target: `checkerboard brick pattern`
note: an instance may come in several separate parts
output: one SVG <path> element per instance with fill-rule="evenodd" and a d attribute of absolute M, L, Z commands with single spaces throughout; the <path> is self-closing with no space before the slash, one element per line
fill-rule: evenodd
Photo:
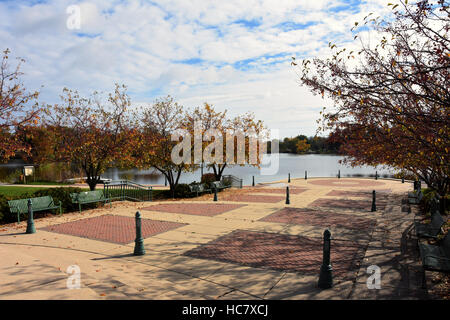
<path fill-rule="evenodd" d="M 251 189 L 245 190 L 246 192 L 251 193 L 265 193 L 284 194 L 285 196 L 286 192 L 286 188 L 260 188 L 256 189 Z M 290 187 L 289 189 L 289 193 L 292 194 L 300 194 L 306 191 L 307 191 L 307 189 L 295 188 Z"/>
<path fill-rule="evenodd" d="M 272 233 L 253 232 L 237 230 L 211 242 L 188 251 L 184 255 L 192 257 L 234 263 L 254 267 L 258 267 L 299 273 L 307 275 L 319 275 L 320 268 L 323 256 L 323 240 L 319 238 L 312 238 L 301 236 L 284 235 Z M 364 256 L 366 246 L 352 241 L 332 240 L 331 245 L 331 261 L 333 268 L 333 276 L 339 278 L 350 278 L 354 277 Z"/>
<path fill-rule="evenodd" d="M 144 210 L 163 212 L 176 213 L 195 215 L 208 216 L 213 216 L 246 206 L 245 204 L 220 204 L 216 203 L 212 204 L 198 203 L 173 203 L 169 204 L 160 204 L 154 205 L 147 207 L 141 209 Z"/>
<path fill-rule="evenodd" d="M 293 224 L 299 224 L 326 227 L 340 227 L 350 229 L 370 229 L 374 227 L 376 223 L 376 220 L 347 214 L 342 214 L 308 209 L 300 208 L 285 208 L 261 219 L 259 221 Z"/>
<path fill-rule="evenodd" d="M 285 196 L 260 195 L 246 194 L 245 194 L 218 194 L 218 200 L 221 201 L 228 201 L 243 202 L 264 203 L 276 203 L 285 200 Z"/>
<path fill-rule="evenodd" d="M 322 186 L 341 187 L 364 187 L 381 186 L 385 184 L 384 182 L 372 180 L 346 179 L 339 179 L 335 178 L 337 179 L 322 179 L 318 180 L 312 179 L 308 181 L 308 184 L 318 185 Z"/>
<path fill-rule="evenodd" d="M 133 242 L 136 237 L 136 233 L 135 218 L 115 215 L 104 215 L 96 217 L 89 218 L 46 227 L 41 230 L 81 237 L 115 243 L 122 244 L 127 244 Z M 142 219 L 142 236 L 145 238 L 177 228 L 187 224 L 146 219 Z"/>
<path fill-rule="evenodd" d="M 359 210 L 370 211 L 371 207 L 372 201 L 368 199 L 366 200 L 361 200 L 339 199 L 340 200 L 333 199 L 319 198 L 309 205 L 311 207 L 318 207 L 336 209 L 346 209 Z M 377 198 L 376 203 L 377 210 L 384 210 L 386 206 L 386 201 L 378 200 Z"/>

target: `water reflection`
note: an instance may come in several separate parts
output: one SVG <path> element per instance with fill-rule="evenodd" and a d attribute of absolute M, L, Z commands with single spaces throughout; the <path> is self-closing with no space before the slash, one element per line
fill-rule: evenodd
<path fill-rule="evenodd" d="M 244 180 L 244 185 L 250 185 L 252 182 L 252 176 L 255 176 L 255 182 L 269 182 L 287 179 L 289 172 L 292 178 L 304 178 L 305 170 L 307 171 L 308 177 L 332 177 L 337 176 L 339 169 L 342 177 L 351 176 L 373 176 L 377 170 L 380 177 L 386 176 L 390 176 L 395 173 L 395 170 L 381 167 L 363 166 L 353 168 L 339 164 L 339 160 L 343 160 L 343 156 L 325 155 L 302 155 L 280 154 L 279 159 L 280 163 L 278 172 L 274 175 L 266 176 L 260 174 L 260 168 L 249 166 L 235 166 L 225 168 L 224 173 L 234 175 Z M 122 170 L 117 168 L 113 168 L 106 171 L 103 176 L 112 179 L 127 179 L 135 181 L 142 184 L 164 184 L 165 180 L 163 176 L 156 169 L 140 170 L 136 169 L 130 170 Z M 194 172 L 182 173 L 180 180 L 181 183 L 190 183 L 194 181 L 199 181 L 201 177 L 201 170 L 199 169 Z M 212 171 L 204 167 L 203 173 L 212 173 Z"/>
<path fill-rule="evenodd" d="M 289 172 L 292 178 L 304 178 L 305 170 L 308 172 L 308 177 L 336 177 L 340 169 L 341 177 L 352 176 L 373 176 L 377 170 L 380 177 L 385 177 L 394 174 L 396 170 L 380 167 L 362 166 L 353 168 L 339 164 L 339 160 L 343 160 L 343 156 L 327 155 L 301 155 L 279 154 L 279 169 L 277 173 L 273 175 L 260 175 L 260 169 L 250 166 L 235 166 L 225 168 L 224 173 L 226 175 L 231 174 L 243 179 L 244 185 L 250 185 L 252 182 L 252 176 L 255 176 L 255 182 L 270 182 L 287 179 Z M 124 179 L 131 180 L 141 184 L 160 185 L 165 184 L 165 177 L 155 169 L 140 170 L 136 169 L 125 170 L 117 168 L 109 168 L 101 177 L 115 180 Z M 190 183 L 194 181 L 200 181 L 201 175 L 201 170 L 199 169 L 194 172 L 182 173 L 180 179 L 180 183 Z M 24 167 L 22 161 L 5 165 L 0 165 L 0 172 L 2 176 Z M 212 173 L 212 171 L 204 167 L 203 173 Z M 271 158 L 271 155 L 266 156 Z"/>

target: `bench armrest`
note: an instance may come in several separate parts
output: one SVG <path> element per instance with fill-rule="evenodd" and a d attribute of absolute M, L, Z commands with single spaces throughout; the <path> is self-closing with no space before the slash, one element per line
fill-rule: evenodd
<path fill-rule="evenodd" d="M 431 255 L 431 254 L 429 255 L 425 255 L 424 258 L 429 258 L 427 257 L 434 258 L 435 258 L 439 260 L 450 261 L 450 258 L 445 257 L 441 256 Z"/>

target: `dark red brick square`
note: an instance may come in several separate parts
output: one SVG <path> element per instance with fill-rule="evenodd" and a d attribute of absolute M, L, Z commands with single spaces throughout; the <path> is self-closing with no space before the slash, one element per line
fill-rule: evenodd
<path fill-rule="evenodd" d="M 251 190 L 245 190 L 249 193 L 265 193 L 284 194 L 285 196 L 286 192 L 286 188 L 281 188 L 283 189 L 277 188 L 260 188 Z M 289 189 L 289 193 L 292 194 L 299 194 L 304 192 L 308 190 L 307 189 L 293 188 L 290 187 Z"/>
<path fill-rule="evenodd" d="M 69 222 L 57 225 L 49 226 L 41 230 L 87 238 L 95 240 L 99 240 L 121 244 L 127 244 L 133 242 L 136 237 L 136 229 L 135 218 L 115 215 L 105 215 L 101 216 L 78 220 L 73 222 Z M 142 236 L 145 238 L 177 228 L 187 224 L 146 219 L 142 219 Z"/>
<path fill-rule="evenodd" d="M 308 184 L 320 185 L 321 186 L 344 187 L 365 187 L 380 186 L 385 184 L 384 182 L 372 180 L 362 179 L 340 179 L 337 178 L 333 179 L 324 179 L 316 180 L 314 179 L 308 180 Z"/>
<path fill-rule="evenodd" d="M 326 227 L 341 227 L 351 229 L 368 229 L 374 227 L 376 223 L 376 220 L 347 214 L 342 214 L 331 212 L 322 211 L 300 208 L 285 208 L 261 219 L 259 221 L 274 222 L 292 224 L 299 224 Z"/>
<path fill-rule="evenodd" d="M 366 200 L 358 200 L 342 199 L 336 200 L 338 199 L 331 199 L 321 198 L 316 200 L 309 205 L 312 207 L 316 207 L 344 209 L 361 210 L 370 211 L 371 207 L 372 201 L 368 199 Z M 376 202 L 377 210 L 384 210 L 386 205 L 386 201 L 377 200 Z"/>
<path fill-rule="evenodd" d="M 372 197 L 372 191 L 351 191 L 337 190 L 333 190 L 326 194 L 326 196 L 334 196 L 353 197 Z M 376 190 L 376 194 L 377 198 L 380 194 L 384 195 L 391 192 L 391 190 L 389 189 L 385 189 L 383 190 Z"/>
<path fill-rule="evenodd" d="M 300 236 L 285 235 L 270 233 L 237 230 L 206 244 L 193 249 L 183 254 L 192 257 L 240 264 L 245 266 L 258 267 L 291 272 L 296 272 L 307 275 L 319 275 L 320 268 L 323 256 L 323 239 Z M 364 256 L 366 246 L 352 241 L 331 240 L 331 260 L 334 276 L 340 278 L 347 278 L 354 277 L 354 271 L 358 270 L 360 262 Z"/>
<path fill-rule="evenodd" d="M 279 202 L 286 199 L 285 198 L 284 196 L 260 195 L 244 194 L 219 194 L 218 197 L 219 197 L 219 201 L 227 201 L 244 202 L 265 203 L 274 203 Z"/>
<path fill-rule="evenodd" d="M 141 209 L 144 210 L 164 212 L 177 213 L 194 215 L 209 216 L 213 216 L 236 209 L 247 205 L 243 204 L 225 204 L 213 203 L 209 204 L 201 203 L 171 203 L 169 204 L 160 204 L 154 205 L 147 207 Z"/>

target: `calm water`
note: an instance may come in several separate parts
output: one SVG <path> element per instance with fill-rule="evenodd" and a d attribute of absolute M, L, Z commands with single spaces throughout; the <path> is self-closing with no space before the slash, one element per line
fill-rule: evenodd
<path fill-rule="evenodd" d="M 277 172 L 272 175 L 262 175 L 259 168 L 248 166 L 236 166 L 224 168 L 224 175 L 230 174 L 243 179 L 245 185 L 251 185 L 252 181 L 252 176 L 255 176 L 255 183 L 262 182 L 270 182 L 287 179 L 289 172 L 292 178 L 304 178 L 306 169 L 308 173 L 308 177 L 336 177 L 339 169 L 341 172 L 341 177 L 352 176 L 365 176 L 374 175 L 376 170 L 380 176 L 387 175 L 392 175 L 396 171 L 385 168 L 365 166 L 353 168 L 341 165 L 338 162 L 344 158 L 342 156 L 328 155 L 303 155 L 279 154 L 279 167 Z M 165 178 L 154 169 L 144 170 L 133 169 L 131 170 L 124 170 L 116 168 L 110 168 L 101 177 L 115 180 L 122 179 L 128 179 L 143 184 L 164 184 Z M 201 169 L 191 173 L 182 173 L 180 180 L 181 183 L 190 183 L 194 181 L 200 181 L 201 175 Z M 4 173 L 23 168 L 23 163 L 19 162 L 0 166 L 0 171 Z M 267 159 L 274 159 L 272 155 L 266 155 Z M 203 173 L 213 172 L 204 168 Z"/>
<path fill-rule="evenodd" d="M 374 167 L 366 166 L 353 168 L 341 165 L 338 162 L 344 158 L 342 156 L 326 155 L 303 155 L 279 154 L 279 168 L 277 173 L 273 175 L 261 175 L 259 168 L 248 166 L 240 166 L 226 167 L 224 171 L 225 175 L 230 174 L 243 179 L 245 185 L 251 185 L 252 181 L 252 176 L 255 176 L 255 183 L 262 182 L 269 182 L 287 179 L 289 172 L 292 178 L 304 178 L 306 169 L 309 177 L 326 177 L 337 176 L 338 170 L 341 170 L 341 177 L 357 175 L 367 176 L 372 175 L 377 171 L 379 176 L 386 175 L 392 175 L 395 171 L 380 167 Z M 114 168 L 108 170 L 102 176 L 106 178 L 115 179 L 126 179 L 135 181 L 142 184 L 164 184 L 164 176 L 160 175 L 155 169 L 145 170 L 122 170 Z M 193 181 L 200 181 L 201 175 L 200 169 L 192 173 L 182 173 L 180 180 L 181 183 L 190 183 Z M 203 173 L 213 172 L 204 168 Z M 274 156 L 267 155 L 268 159 Z"/>

